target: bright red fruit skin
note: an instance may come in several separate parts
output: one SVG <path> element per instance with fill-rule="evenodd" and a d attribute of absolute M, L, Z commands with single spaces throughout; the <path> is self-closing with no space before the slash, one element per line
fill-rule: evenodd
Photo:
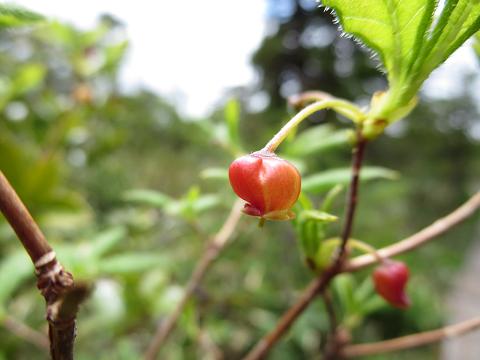
<path fill-rule="evenodd" d="M 407 266 L 403 262 L 390 260 L 385 260 L 382 264 L 375 269 L 373 273 L 373 279 L 377 293 L 393 306 L 402 309 L 406 308 L 411 304 L 405 292 L 405 288 L 409 277 L 409 271 Z"/>
<path fill-rule="evenodd" d="M 288 220 L 294 218 L 294 213 L 290 210 L 298 198 L 301 188 L 301 177 L 297 169 L 289 162 L 271 153 L 257 152 L 237 159 L 230 165 L 229 172 L 229 177 L 231 185 L 235 193 L 241 198 L 247 202 L 243 210 L 246 214 L 263 218 L 270 220 Z"/>

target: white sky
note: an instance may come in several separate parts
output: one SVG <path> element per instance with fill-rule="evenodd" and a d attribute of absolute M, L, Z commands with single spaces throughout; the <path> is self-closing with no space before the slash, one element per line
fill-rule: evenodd
<path fill-rule="evenodd" d="M 48 17 L 72 23 L 83 29 L 91 29 L 101 13 L 112 14 L 127 25 L 127 36 L 130 41 L 130 51 L 121 75 L 122 83 L 128 86 L 146 86 L 173 100 L 181 113 L 195 116 L 204 116 L 227 87 L 249 84 L 254 78 L 254 73 L 248 63 L 253 51 L 257 48 L 263 38 L 265 23 L 266 2 L 262 0 L 186 0 L 180 1 L 168 0 L 146 1 L 96 0 L 75 1 L 59 0 L 18 0 L 13 3 L 35 10 Z"/>
<path fill-rule="evenodd" d="M 100 14 L 108 12 L 127 24 L 127 36 L 130 41 L 130 51 L 121 75 L 122 84 L 130 88 L 138 86 L 145 86 L 172 100 L 182 114 L 194 116 L 204 116 L 221 97 L 225 89 L 234 86 L 250 84 L 254 77 L 253 69 L 249 65 L 251 54 L 259 45 L 265 32 L 266 0 L 162 0 L 152 1 L 90 0 L 78 1 L 56 0 L 16 0 L 15 3 L 37 11 L 49 17 L 72 23 L 84 29 L 91 29 L 95 24 Z M 478 72 L 478 64 L 470 46 L 464 46 L 439 69 L 435 71 L 424 86 L 424 93 L 431 97 L 444 98 L 458 93 L 464 85 L 461 74 L 467 72 Z"/>

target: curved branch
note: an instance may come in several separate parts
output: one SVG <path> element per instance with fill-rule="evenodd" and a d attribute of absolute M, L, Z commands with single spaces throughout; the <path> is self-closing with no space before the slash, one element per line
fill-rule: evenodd
<path fill-rule="evenodd" d="M 242 201 L 237 200 L 234 204 L 225 222 L 220 230 L 209 242 L 202 257 L 197 264 L 187 284 L 182 298 L 173 312 L 165 321 L 161 322 L 143 357 L 148 360 L 154 360 L 159 352 L 161 347 L 165 342 L 168 337 L 173 330 L 180 316 L 188 302 L 204 277 L 206 272 L 215 259 L 217 258 L 229 239 L 232 235 L 240 218 L 242 205 Z"/>
<path fill-rule="evenodd" d="M 334 98 L 326 98 L 308 105 L 301 110 L 286 123 L 260 151 L 270 153 L 274 152 L 280 144 L 284 141 L 294 128 L 295 128 L 303 121 L 313 114 L 321 110 L 332 109 L 350 119 L 355 123 L 361 119 L 366 115 L 355 105 L 345 100 Z"/>
<path fill-rule="evenodd" d="M 384 353 L 407 349 L 424 345 L 440 341 L 444 339 L 455 337 L 480 328 L 480 317 L 476 317 L 459 323 L 441 328 L 436 330 L 419 333 L 388 340 L 373 343 L 350 345 L 344 347 L 341 352 L 341 356 L 349 358 Z"/>
<path fill-rule="evenodd" d="M 332 99 L 334 98 L 334 96 L 326 92 L 315 90 L 310 91 L 306 91 L 302 93 L 290 96 L 287 100 L 289 106 L 296 108 L 301 108 L 305 107 L 308 103 Z"/>
<path fill-rule="evenodd" d="M 471 216 L 480 208 L 480 191 L 475 194 L 465 203 L 448 215 L 436 221 L 422 230 L 407 238 L 377 251 L 378 255 L 382 258 L 389 258 L 412 250 L 424 244 L 447 231 L 451 228 L 457 225 Z M 373 254 L 366 254 L 355 258 L 347 262 L 342 269 L 343 272 L 350 272 L 357 271 L 379 261 Z"/>
<path fill-rule="evenodd" d="M 323 272 L 322 275 L 312 281 L 303 292 L 300 297 L 284 314 L 278 322 L 274 330 L 263 338 L 247 356 L 244 360 L 253 360 L 262 358 L 284 334 L 310 304 L 318 294 L 323 292 L 333 277 L 342 272 L 351 272 L 359 270 L 369 265 L 376 263 L 378 259 L 375 255 L 361 255 L 342 266 L 341 262 L 339 267 L 335 269 L 335 264 Z M 453 212 L 417 233 L 408 238 L 388 247 L 378 251 L 380 258 L 399 254 L 413 249 L 441 234 L 463 221 L 473 214 L 480 206 L 480 192 L 478 192 L 465 203 Z"/>

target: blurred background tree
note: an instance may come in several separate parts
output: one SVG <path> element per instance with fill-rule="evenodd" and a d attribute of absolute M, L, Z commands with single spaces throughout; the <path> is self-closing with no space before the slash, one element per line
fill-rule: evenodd
<path fill-rule="evenodd" d="M 48 23 L 35 28 L 0 32 L 0 166 L 54 244 L 63 263 L 78 278 L 94 283 L 95 290 L 80 312 L 77 348 L 78 359 L 136 359 L 143 352 L 157 323 L 172 310 L 208 237 L 220 227 L 234 198 L 225 179 L 225 169 L 238 150 L 231 140 L 225 120 L 240 124 L 240 138 L 246 152 L 259 148 L 288 117 L 287 97 L 305 90 L 318 89 L 364 104 L 373 93 L 386 85 L 374 59 L 350 39 L 340 36 L 330 14 L 317 9 L 314 1 L 269 1 L 269 32 L 251 60 L 259 75 L 258 83 L 243 89 L 233 89 L 225 98 L 238 97 L 239 105 L 233 99 L 206 119 L 181 118 L 173 106 L 149 90 L 129 92 L 119 86 L 118 75 L 129 44 L 125 29 L 120 21 L 105 15 L 94 29 L 84 32 L 62 23 Z M 425 97 L 409 118 L 391 127 L 387 134 L 370 145 L 366 163 L 394 169 L 402 175 L 396 181 L 379 181 L 363 186 L 355 236 L 380 247 L 410 234 L 456 207 L 478 186 L 479 152 L 478 110 L 468 80 L 463 93 L 444 101 Z M 196 293 L 164 351 L 170 359 L 215 358 L 221 350 L 225 359 L 237 359 L 263 335 L 311 277 L 297 250 L 293 228 L 289 223 L 276 223 L 259 230 L 251 219 L 243 219 L 237 236 Z M 405 312 L 392 309 L 374 297 L 367 312 L 355 292 L 358 287 L 371 294 L 368 272 L 340 277 L 334 285 L 336 302 L 342 305 L 341 319 L 352 329 L 355 341 L 375 340 L 437 327 L 446 319 L 442 300 L 462 262 L 475 230 L 473 220 L 424 248 L 403 257 L 412 269 L 411 295 L 414 307 Z M 44 306 L 34 288 L 31 266 L 3 218 L 0 223 L 0 320 L 9 315 L 42 331 Z M 309 309 L 271 356 L 276 359 L 315 358 L 324 342 L 327 321 L 320 301 Z M 350 150 L 347 136 L 338 141 L 310 151 L 306 159 L 288 143 L 281 150 L 308 175 L 348 165 Z M 0 358 L 31 359 L 46 357 L 4 328 L 0 329 Z M 314 131 L 328 122 L 328 134 L 339 134 L 348 124 L 329 112 L 313 116 L 301 129 Z M 438 347 L 433 347 L 374 359 L 438 359 Z M 342 215 L 342 200 L 335 201 L 334 214 Z"/>

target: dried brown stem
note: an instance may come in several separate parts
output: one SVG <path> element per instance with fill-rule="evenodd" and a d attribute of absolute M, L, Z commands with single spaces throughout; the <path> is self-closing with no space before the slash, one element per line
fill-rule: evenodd
<path fill-rule="evenodd" d="M 459 323 L 441 328 L 436 330 L 419 333 L 379 342 L 365 344 L 349 345 L 344 347 L 341 353 L 342 356 L 347 358 L 371 355 L 375 354 L 391 352 L 401 350 L 408 349 L 424 345 L 440 341 L 444 339 L 455 337 L 480 328 L 480 317 L 476 317 Z"/>
<path fill-rule="evenodd" d="M 35 267 L 35 272 L 37 276 L 37 286 L 46 301 L 47 307 L 47 320 L 49 324 L 50 349 L 52 360 L 73 360 L 73 347 L 75 336 L 75 321 L 79 303 L 83 300 L 84 296 L 79 297 L 77 289 L 74 284 L 72 275 L 64 270 L 61 264 L 57 261 L 55 252 L 51 248 L 42 232 L 2 172 L 0 170 L 0 210 L 12 227 L 29 255 Z M 64 306 L 67 299 L 69 306 Z"/>
<path fill-rule="evenodd" d="M 32 328 L 20 321 L 11 316 L 7 315 L 3 320 L 2 325 L 9 331 L 15 335 L 36 346 L 41 349 L 48 351 L 49 347 L 49 341 L 48 337 L 44 334 Z"/>
<path fill-rule="evenodd" d="M 365 139 L 361 138 L 359 130 L 357 133 L 357 142 L 353 151 L 352 162 L 352 175 L 350 185 L 350 189 L 347 198 L 346 215 L 341 240 L 341 244 L 336 258 L 333 262 L 319 277 L 312 281 L 295 304 L 283 315 L 272 332 L 263 337 L 250 352 L 246 355 L 245 360 L 255 360 L 264 358 L 290 327 L 309 305 L 314 300 L 317 295 L 325 291 L 331 281 L 337 274 L 341 272 L 347 243 L 353 228 L 353 223 L 358 196 L 358 192 L 359 176 L 365 148 L 367 143 Z"/>
<path fill-rule="evenodd" d="M 151 360 L 156 358 L 162 346 L 174 328 L 183 310 L 204 277 L 206 272 L 216 258 L 217 258 L 229 239 L 232 235 L 240 218 L 242 205 L 241 201 L 237 200 L 233 206 L 229 215 L 219 232 L 210 240 L 206 247 L 205 251 L 196 266 L 187 284 L 182 298 L 173 312 L 165 321 L 161 322 L 144 355 L 144 359 Z"/>

